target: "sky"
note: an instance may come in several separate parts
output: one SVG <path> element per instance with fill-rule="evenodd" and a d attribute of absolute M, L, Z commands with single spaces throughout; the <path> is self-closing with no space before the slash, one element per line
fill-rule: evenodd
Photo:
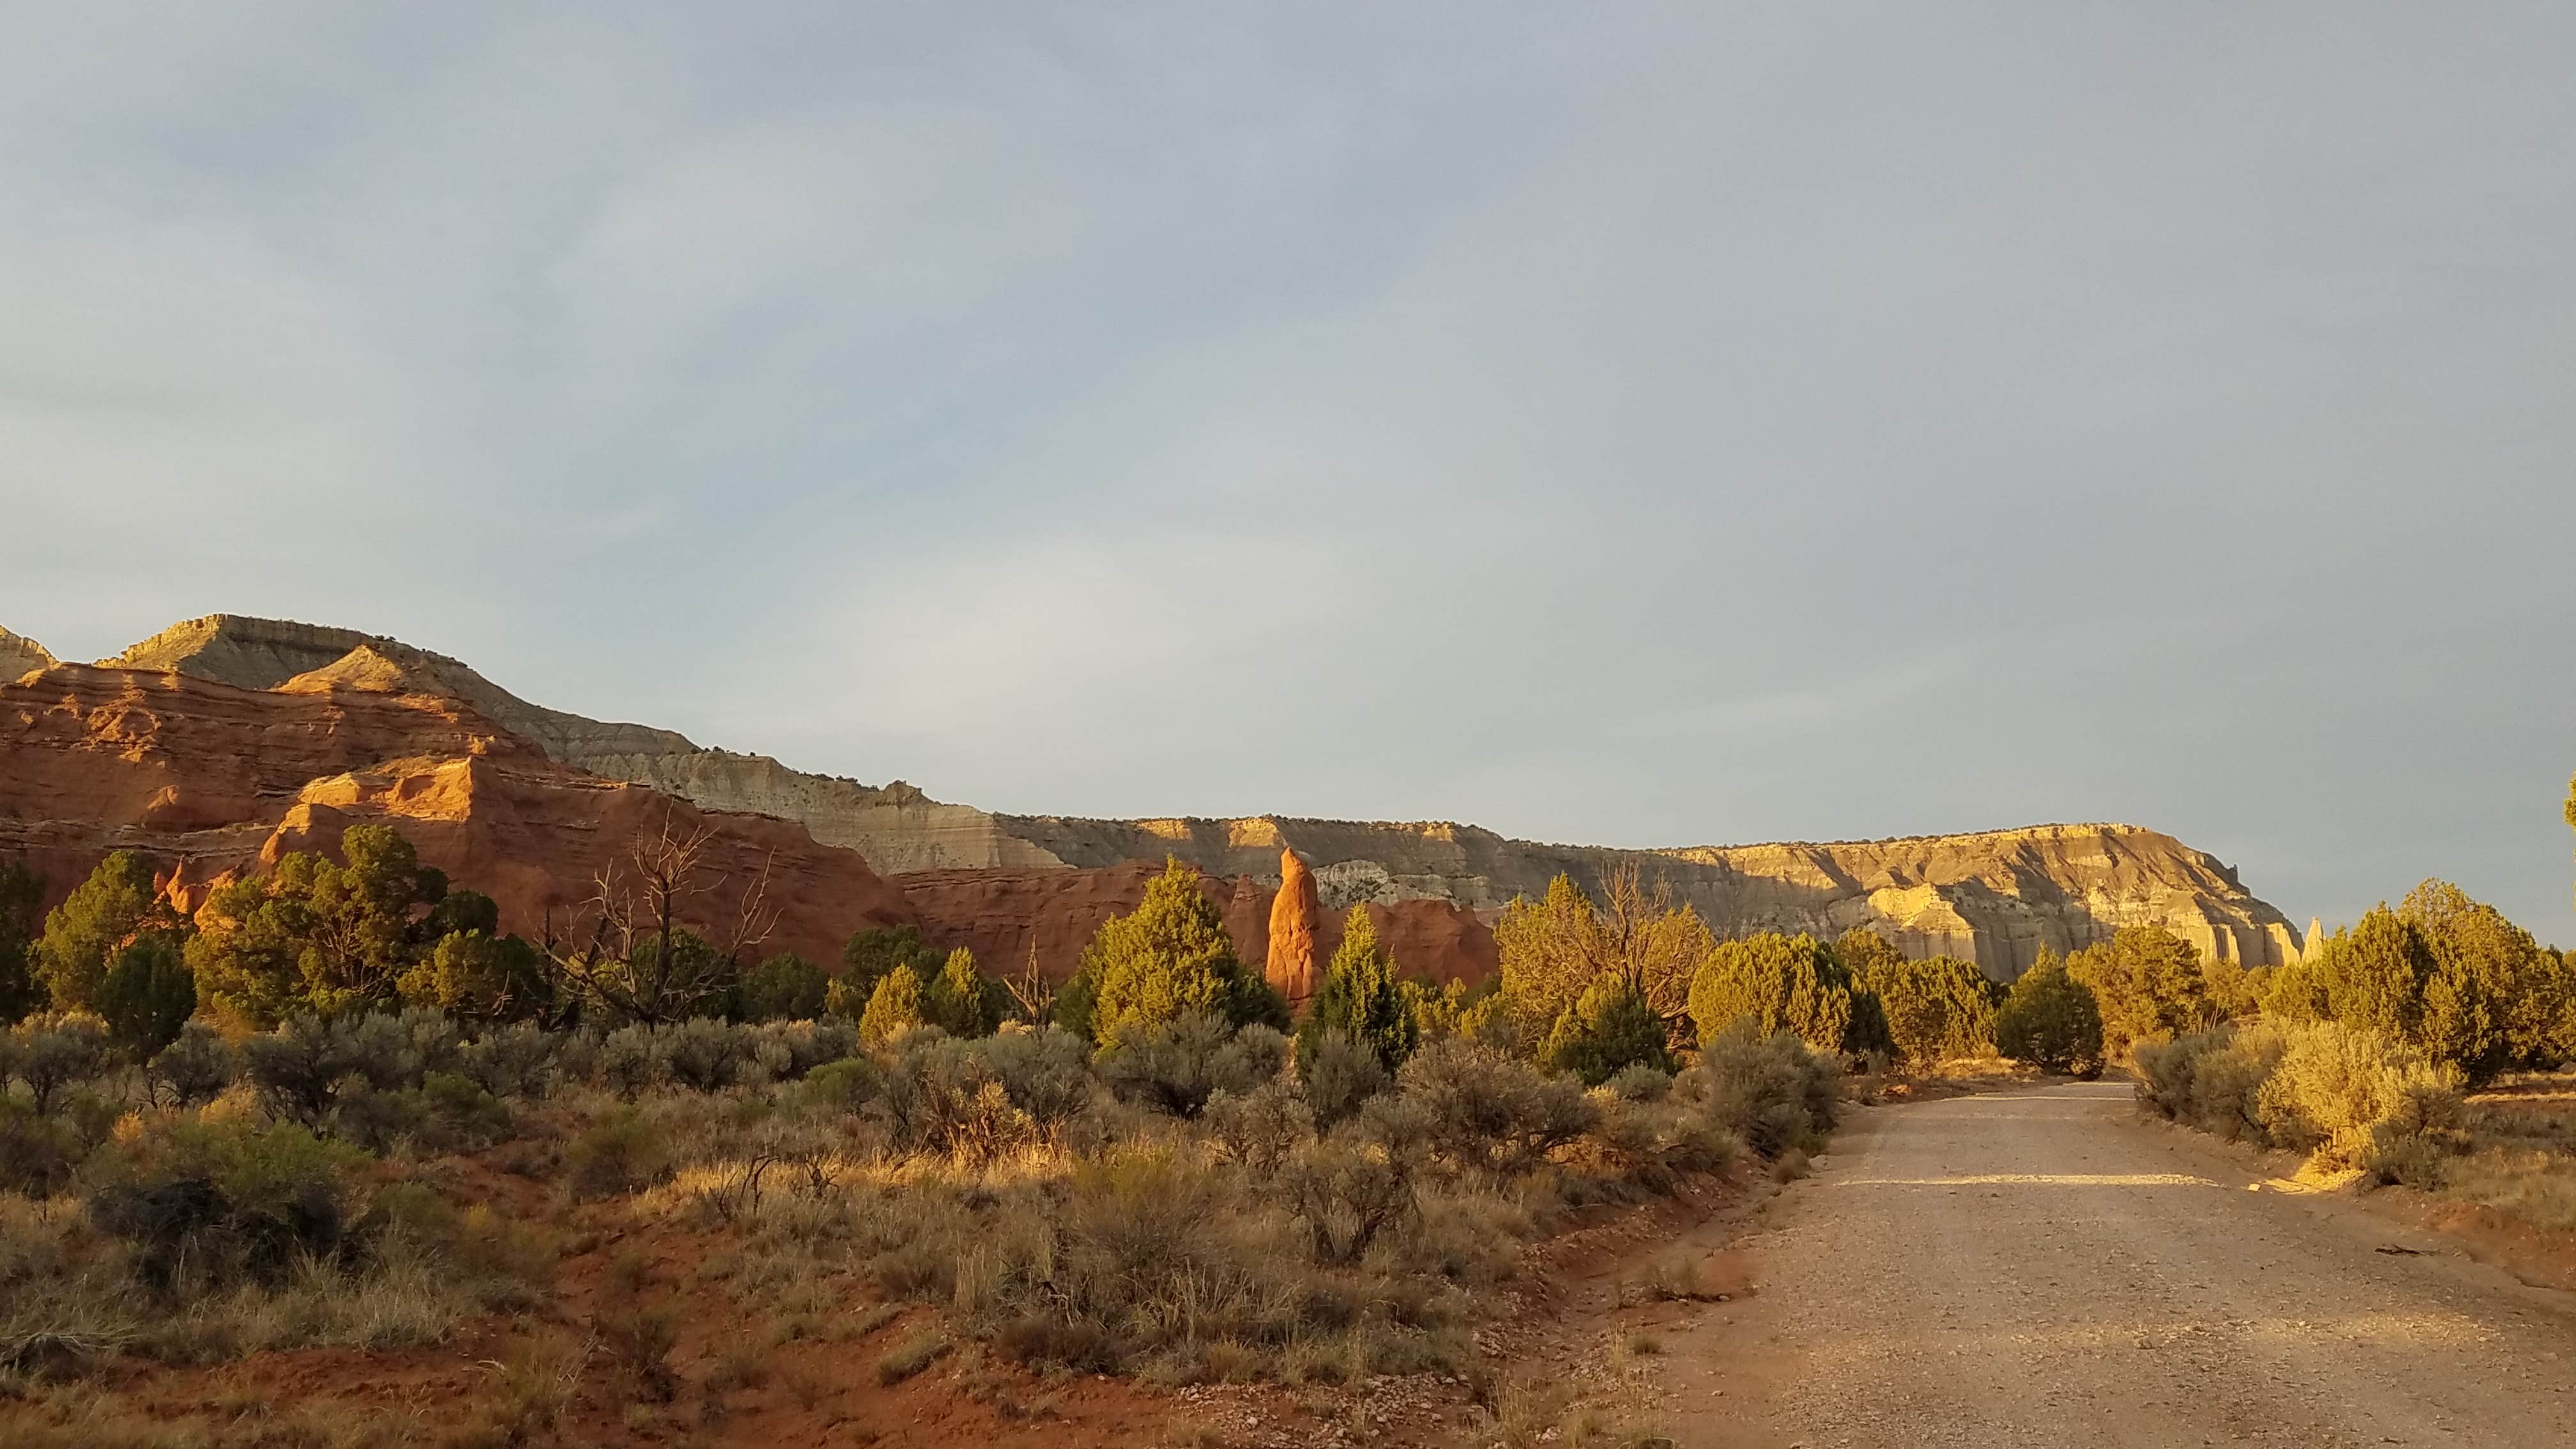
<path fill-rule="evenodd" d="M 2217 855 L 2295 920 L 2345 920 L 2435 874 L 2576 946 L 2567 798 L 2576 719 L 2576 7 L 2549 4 L 663 5 L 363 7 L 245 2 L 218 7 L 22 3 L 0 9 L 0 623 L 81 659 L 218 610 L 341 624 L 451 653 L 535 701 L 1003 811 L 1465 820 L 1529 839 L 1639 846 L 1864 838 L 2109 818 L 2156 827 Z"/>

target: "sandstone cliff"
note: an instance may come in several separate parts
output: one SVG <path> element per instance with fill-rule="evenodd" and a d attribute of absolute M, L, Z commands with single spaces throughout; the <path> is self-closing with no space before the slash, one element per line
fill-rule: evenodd
<path fill-rule="evenodd" d="M 57 661 L 48 651 L 35 641 L 0 627 L 0 683 L 13 680 L 31 671 L 48 667 Z"/>
<path fill-rule="evenodd" d="M 471 704 L 486 720 L 530 740 L 556 761 L 601 773 L 585 761 L 593 755 L 692 753 L 698 748 L 679 733 L 631 724 L 607 723 L 533 705 L 496 686 L 462 662 L 381 636 L 289 621 L 219 614 L 179 623 L 100 663 L 99 667 L 176 672 L 253 690 L 273 690 L 296 676 L 329 671 L 360 648 L 384 660 L 397 661 L 405 675 L 429 682 Z"/>
<path fill-rule="evenodd" d="M 375 635 L 219 614 L 172 627 L 110 663 L 170 670 L 258 690 L 398 688 L 447 698 L 557 764 L 632 783 L 711 811 L 764 815 L 798 823 L 819 843 L 856 850 L 988 961 L 1017 963 L 1033 941 L 1049 970 L 1071 969 L 1059 937 L 1078 919 L 1094 924 L 1127 895 L 1129 870 L 1175 856 L 1222 884 L 1229 924 L 1248 963 L 1267 957 L 1268 907 L 1286 850 L 1310 863 L 1325 923 L 1318 949 L 1329 951 L 1341 912 L 1362 901 L 1391 912 L 1389 938 L 1400 962 L 1437 976 L 1475 976 L 1491 969 L 1490 920 L 1513 895 L 1538 893 L 1561 871 L 1594 888 L 1610 870 L 1632 866 L 1696 909 L 1721 936 L 1773 929 L 1831 934 L 1868 924 L 1913 954 L 1972 958 L 1997 977 L 2018 975 L 2042 947 L 2076 950 L 2133 923 L 2172 929 L 2210 953 L 2258 966 L 2297 958 L 2301 935 L 2280 913 L 2245 890 L 2232 868 L 2163 834 L 2126 825 L 2056 825 L 1904 840 L 1630 850 L 1528 843 L 1462 824 L 1356 822 L 1270 817 L 1117 821 L 1001 814 L 935 800 L 899 780 L 882 787 L 796 771 L 769 757 L 702 748 L 670 731 L 595 721 L 526 703 L 457 661 Z"/>
<path fill-rule="evenodd" d="M 494 896 L 507 928 L 534 936 L 587 898 L 596 872 L 645 830 L 711 831 L 709 866 L 734 892 L 763 875 L 779 920 L 767 946 L 833 962 L 851 930 L 913 921 L 909 905 L 853 852 L 820 845 L 792 821 L 707 812 L 685 801 L 564 766 L 436 681 L 415 678 L 392 652 L 367 646 L 270 689 L 238 688 L 192 674 L 60 664 L 0 686 L 0 856 L 26 856 L 58 900 L 110 849 L 135 848 L 170 872 L 175 897 L 192 906 L 208 883 L 296 849 L 330 848 L 350 823 L 393 822 L 454 880 Z"/>

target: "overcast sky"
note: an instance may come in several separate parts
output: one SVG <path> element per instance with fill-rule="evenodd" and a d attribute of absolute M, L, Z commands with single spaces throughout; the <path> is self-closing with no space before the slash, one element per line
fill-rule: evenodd
<path fill-rule="evenodd" d="M 1523 837 L 1630 845 L 1870 837 L 2097 818 L 2152 824 L 2219 855 L 2287 913 L 2340 920 L 2438 873 L 2572 945 L 2567 779 L 2576 766 L 2576 6 L 2148 5 L 653 6 L 7 5 L 0 25 L 0 623 L 84 659 L 208 611 L 281 615 L 384 632 L 461 657 L 537 701 L 1001 810 L 1465 819 Z"/>

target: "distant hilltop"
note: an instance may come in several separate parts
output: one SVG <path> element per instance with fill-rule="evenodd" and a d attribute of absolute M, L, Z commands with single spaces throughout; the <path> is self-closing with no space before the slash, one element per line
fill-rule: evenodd
<path fill-rule="evenodd" d="M 856 853 L 930 935 L 1066 972 L 1089 926 L 1142 891 L 1140 866 L 1176 857 L 1206 874 L 1249 961 L 1263 957 L 1267 895 L 1279 884 L 1283 850 L 1312 866 L 1323 905 L 1336 916 L 1364 903 L 1384 913 L 1414 965 L 1438 976 L 1474 976 L 1491 967 L 1490 920 L 1516 894 L 1538 895 L 1561 872 L 1589 888 L 1627 866 L 1692 906 L 1721 937 L 1774 929 L 1829 935 L 1866 925 L 1913 955 L 1969 958 L 1999 979 L 2018 975 L 2043 947 L 2063 952 L 2099 942 L 2124 925 L 2156 925 L 2248 967 L 2297 960 L 2303 938 L 2283 914 L 2245 890 L 2231 866 L 2157 831 L 2121 824 L 2060 824 L 1864 842 L 1783 843 L 1644 850 L 1522 842 L 1467 824 L 1329 821 L 1278 816 L 1112 820 L 1006 814 L 936 800 L 899 779 L 881 787 L 790 769 L 770 757 L 702 747 L 672 730 L 590 719 L 528 703 L 456 660 L 378 634 L 221 613 L 179 623 L 94 666 L 63 666 L 35 642 L 0 629 L 0 695 L 14 707 L 0 714 L 0 760 L 39 748 L 32 713 L 73 676 L 169 674 L 281 699 L 428 701 L 457 728 L 456 751 L 479 729 L 574 777 L 624 782 L 719 817 L 747 815 L 794 823 L 817 846 Z M 0 782 L 0 851 L 62 801 L 12 800 Z M 141 821 L 50 821 L 57 835 L 85 823 L 111 836 Z M 184 795 L 186 760 L 160 766 Z M 225 701 L 254 730 L 261 708 Z M 408 751 L 420 743 L 393 731 L 383 748 Z M 233 834 L 258 823 L 247 802 Z M 108 690 L 109 678 L 87 678 L 82 691 Z"/>

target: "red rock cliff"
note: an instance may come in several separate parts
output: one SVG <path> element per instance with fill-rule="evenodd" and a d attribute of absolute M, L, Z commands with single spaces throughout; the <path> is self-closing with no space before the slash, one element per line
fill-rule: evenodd
<path fill-rule="evenodd" d="M 847 934 L 863 926 L 910 923 L 912 910 L 854 851 L 819 845 L 792 821 L 703 811 L 682 800 L 559 765 L 525 739 L 499 728 L 463 700 L 390 665 L 364 661 L 329 678 L 303 676 L 275 690 L 246 689 L 174 672 L 58 665 L 0 686 L 0 855 L 25 855 L 58 900 L 111 849 L 135 848 L 172 872 L 183 902 L 224 872 L 246 869 L 293 849 L 332 848 L 350 823 L 393 823 L 457 884 L 492 895 L 509 930 L 538 935 L 549 909 L 564 913 L 589 896 L 593 875 L 644 830 L 711 831 L 709 869 L 737 887 L 766 871 L 778 923 L 764 949 L 793 949 L 823 963 L 836 962 Z"/>

